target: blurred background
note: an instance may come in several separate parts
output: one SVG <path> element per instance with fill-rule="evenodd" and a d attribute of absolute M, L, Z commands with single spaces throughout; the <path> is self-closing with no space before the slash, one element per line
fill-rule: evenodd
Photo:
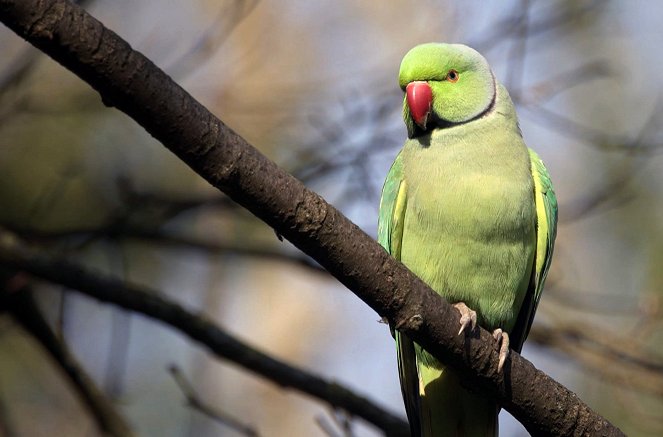
<path fill-rule="evenodd" d="M 398 66 L 404 53 L 419 42 L 465 42 L 484 54 L 515 100 L 526 143 L 541 155 L 552 176 L 560 206 L 560 223 L 551 274 L 524 355 L 631 436 L 663 435 L 663 239 L 662 30 L 662 2 L 583 0 L 476 2 L 430 1 L 325 1 L 89 0 L 82 3 L 87 10 L 157 64 L 243 137 L 332 203 L 371 235 L 375 235 L 380 186 L 406 134 L 401 118 L 402 94 L 397 85 Z M 87 84 L 0 26 L 0 225 L 36 245 L 94 269 L 150 288 L 193 311 L 203 313 L 237 337 L 278 358 L 344 384 L 404 418 L 392 338 L 377 314 L 286 242 L 280 242 L 271 229 L 215 191 L 124 114 L 104 106 Z M 261 436 L 348 435 L 345 424 L 324 404 L 255 376 L 229 362 L 217 360 L 204 349 L 162 324 L 71 292 L 59 285 L 34 281 L 35 296 L 52 327 L 140 436 L 240 436 L 239 432 L 186 405 L 185 395 L 167 368 L 175 364 L 200 400 L 254 428 Z M 0 317 L 0 436 L 96 436 L 100 432 L 61 371 L 36 340 L 5 314 Z M 503 436 L 524 436 L 528 433 L 503 410 L 500 417 Z M 374 427 L 357 418 L 347 425 L 355 436 L 381 435 Z"/>

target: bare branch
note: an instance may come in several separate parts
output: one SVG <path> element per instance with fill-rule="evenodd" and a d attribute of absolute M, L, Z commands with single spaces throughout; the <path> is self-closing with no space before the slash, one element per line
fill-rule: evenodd
<path fill-rule="evenodd" d="M 518 37 L 512 43 L 510 54 L 511 61 L 508 66 L 506 81 L 507 89 L 512 90 L 511 95 L 515 102 L 520 99 L 520 89 L 522 86 L 522 79 L 525 65 L 526 47 L 528 36 L 528 28 L 530 4 L 529 0 L 521 0 L 521 4 L 519 8 L 520 18 L 518 21 Z"/>
<path fill-rule="evenodd" d="M 409 429 L 405 421 L 368 400 L 337 383 L 328 381 L 318 376 L 278 360 L 236 339 L 224 331 L 201 314 L 196 315 L 160 296 L 158 292 L 133 285 L 129 285 L 117 279 L 91 272 L 55 256 L 48 256 L 27 247 L 6 232 L 0 232 L 0 264 L 6 264 L 52 282 L 64 285 L 101 301 L 111 303 L 126 309 L 141 313 L 174 328 L 210 349 L 217 357 L 229 360 L 285 388 L 289 387 L 328 403 L 333 407 L 342 409 L 375 425 L 388 435 L 401 436 L 407 435 Z"/>
<path fill-rule="evenodd" d="M 189 74 L 194 66 L 197 68 L 210 58 L 213 53 L 223 44 L 234 30 L 255 8 L 258 4 L 260 0 L 235 0 L 222 8 L 219 12 L 216 18 L 199 36 L 193 44 L 166 69 L 171 73 L 173 77 L 180 78 Z"/>
<path fill-rule="evenodd" d="M 618 429 L 592 410 L 573 393 L 546 375 L 513 351 L 502 372 L 498 371 L 498 355 L 492 335 L 484 329 L 477 329 L 473 336 L 457 336 L 459 313 L 422 281 L 390 256 L 370 237 L 319 196 L 281 169 L 210 113 L 149 60 L 83 10 L 64 0 L 0 0 L 0 19 L 17 33 L 84 79 L 100 93 L 105 104 L 116 107 L 130 116 L 211 184 L 259 217 L 328 270 L 380 315 L 439 359 L 457 370 L 464 384 L 496 400 L 524 424 L 531 434 L 566 435 L 623 435 Z M 3 262 L 12 262 L 10 258 L 3 256 Z"/>
<path fill-rule="evenodd" d="M 622 387 L 634 389 L 663 397 L 663 362 L 650 354 L 646 353 L 634 344 L 633 340 L 586 324 L 575 324 L 567 326 L 549 327 L 537 326 L 530 334 L 531 340 L 541 345 L 554 347 L 564 352 L 591 370 L 590 374 L 598 375 Z"/>
<path fill-rule="evenodd" d="M 214 253 L 224 253 L 245 256 L 290 263 L 297 266 L 305 268 L 313 272 L 328 276 L 327 272 L 316 263 L 308 257 L 289 254 L 281 250 L 264 247 L 253 246 L 248 244 L 227 243 L 211 241 L 193 237 L 173 235 L 158 231 L 154 232 L 132 229 L 133 230 L 117 235 L 123 238 L 130 238 L 141 239 L 154 242 L 159 244 L 204 251 Z"/>
<path fill-rule="evenodd" d="M 130 437 L 135 435 L 126 422 L 77 361 L 64 342 L 57 337 L 48 325 L 33 299 L 30 291 L 27 286 L 9 293 L 4 290 L 0 291 L 0 302 L 29 333 L 45 348 L 69 379 L 85 406 L 90 412 L 103 432 L 115 437 Z"/>
<path fill-rule="evenodd" d="M 535 106 L 551 99 L 555 96 L 572 88 L 596 80 L 612 76 L 613 72 L 609 65 L 608 59 L 597 59 L 555 74 L 514 94 L 519 95 L 518 103 L 528 106 Z"/>
<path fill-rule="evenodd" d="M 531 107 L 525 106 L 526 110 L 525 115 L 529 116 L 532 120 L 545 126 L 552 128 L 566 136 L 578 139 L 592 147 L 595 147 L 603 151 L 621 153 L 633 156 L 648 156 L 660 152 L 663 148 L 663 142 L 659 141 L 647 141 L 642 138 L 644 130 L 635 138 L 630 138 L 622 136 L 607 134 L 600 128 L 586 125 L 564 115 L 560 114 L 542 106 Z M 654 112 L 654 115 L 659 116 L 659 112 Z"/>
<path fill-rule="evenodd" d="M 324 433 L 330 437 L 355 437 L 352 420 L 353 418 L 344 411 L 335 409 L 329 412 L 329 415 L 319 415 L 315 417 L 315 421 L 318 426 Z"/>
<path fill-rule="evenodd" d="M 9 230 L 30 241 L 38 240 L 45 243 L 69 237 L 81 238 L 85 243 L 94 240 L 107 238 L 112 239 L 140 240 L 161 246 L 205 252 L 213 254 L 228 254 L 282 262 L 304 268 L 312 272 L 329 277 L 328 272 L 313 260 L 305 255 L 288 253 L 276 247 L 272 248 L 249 243 L 245 241 L 240 244 L 236 242 L 225 242 L 212 239 L 186 235 L 182 235 L 161 230 L 147 229 L 145 227 L 123 222 L 113 225 L 104 226 L 94 229 L 73 229 L 63 232 L 46 232 L 35 230 L 8 228 Z"/>
<path fill-rule="evenodd" d="M 243 423 L 236 418 L 207 404 L 200 399 L 189 381 L 185 377 L 177 366 L 171 364 L 168 369 L 173 378 L 187 400 L 187 404 L 197 411 L 214 420 L 226 426 L 231 428 L 241 434 L 251 437 L 258 437 L 260 434 L 251 426 Z"/>
<path fill-rule="evenodd" d="M 352 434 L 348 435 L 349 434 L 342 434 L 337 431 L 332 423 L 327 416 L 323 415 L 319 415 L 315 417 L 315 421 L 318 426 L 326 436 L 331 437 L 353 437 Z M 334 423 L 338 424 L 336 419 L 332 411 L 332 416 L 334 419 Z"/>
<path fill-rule="evenodd" d="M 596 13 L 596 9 L 605 5 L 605 2 L 598 0 L 593 0 L 584 2 L 576 7 L 561 7 L 557 4 L 550 4 L 551 13 L 542 14 L 544 18 L 530 22 L 528 32 L 531 38 L 533 36 L 539 37 L 546 36 L 551 32 L 557 31 L 564 28 L 576 20 L 580 20 L 589 15 Z M 469 44 L 483 52 L 491 50 L 500 43 L 506 41 L 510 38 L 515 38 L 519 37 L 520 23 L 527 18 L 518 7 L 517 13 L 504 19 L 497 23 L 491 25 L 489 30 L 481 37 L 474 40 Z"/>

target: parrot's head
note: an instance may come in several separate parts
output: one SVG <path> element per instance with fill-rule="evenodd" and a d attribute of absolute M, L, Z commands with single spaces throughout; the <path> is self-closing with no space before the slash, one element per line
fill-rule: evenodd
<path fill-rule="evenodd" d="M 435 128 L 444 128 L 467 122 L 479 117 L 487 111 L 494 103 L 497 85 L 488 63 L 484 57 L 472 48 L 459 44 L 427 43 L 415 47 L 406 54 L 400 66 L 399 83 L 405 94 L 403 106 L 403 114 L 410 138 L 429 133 Z"/>

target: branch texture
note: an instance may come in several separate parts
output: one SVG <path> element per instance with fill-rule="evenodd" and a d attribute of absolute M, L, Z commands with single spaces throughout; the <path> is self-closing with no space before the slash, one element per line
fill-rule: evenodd
<path fill-rule="evenodd" d="M 318 262 L 378 313 L 441 360 L 457 369 L 464 383 L 495 399 L 518 419 L 533 435 L 623 435 L 619 430 L 593 411 L 574 394 L 512 351 L 503 372 L 497 372 L 498 355 L 491 334 L 482 329 L 476 330 L 473 336 L 457 336 L 459 315 L 453 308 L 402 265 L 389 256 L 376 242 L 320 197 L 268 159 L 215 117 L 149 60 L 79 7 L 65 0 L 0 0 L 0 19 L 18 34 L 86 81 L 99 92 L 104 103 L 125 112 L 211 184 L 256 215 Z"/>

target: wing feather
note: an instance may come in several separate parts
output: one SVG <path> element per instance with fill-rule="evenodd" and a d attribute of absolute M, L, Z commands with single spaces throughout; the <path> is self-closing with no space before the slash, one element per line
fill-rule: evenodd
<path fill-rule="evenodd" d="M 557 230 L 558 208 L 557 200 L 552 185 L 550 176 L 541 159 L 533 150 L 529 149 L 531 164 L 531 170 L 534 183 L 534 197 L 537 221 L 536 226 L 536 251 L 530 285 L 519 314 L 518 319 L 511 336 L 513 348 L 519 352 L 530 330 L 533 319 L 541 297 L 545 282 L 551 263 Z"/>
<path fill-rule="evenodd" d="M 403 176 L 402 160 L 399 154 L 395 160 L 387 176 L 383 189 L 380 204 L 378 227 L 378 241 L 394 258 L 401 260 L 401 248 L 407 199 L 406 181 Z M 399 374 L 402 393 L 413 436 L 421 435 L 419 408 L 419 377 L 417 367 L 414 342 L 396 330 L 394 334 L 396 339 Z"/>

